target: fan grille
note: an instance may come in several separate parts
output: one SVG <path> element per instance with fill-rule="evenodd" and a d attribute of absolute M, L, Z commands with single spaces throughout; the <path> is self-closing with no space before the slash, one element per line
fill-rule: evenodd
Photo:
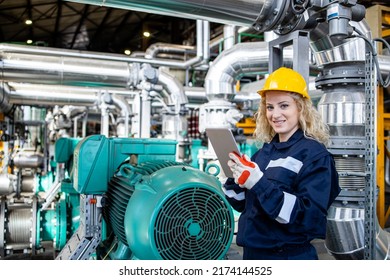
<path fill-rule="evenodd" d="M 173 194 L 162 206 L 157 215 L 154 227 L 154 236 L 157 249 L 163 259 L 178 259 L 183 260 L 206 259 L 220 259 L 226 251 L 230 243 L 230 239 L 232 235 L 233 221 L 229 210 L 220 196 L 216 193 L 205 188 L 196 187 L 184 189 Z"/>

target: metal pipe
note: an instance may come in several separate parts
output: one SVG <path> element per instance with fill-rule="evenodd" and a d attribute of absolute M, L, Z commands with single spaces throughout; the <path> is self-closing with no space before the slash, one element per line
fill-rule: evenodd
<path fill-rule="evenodd" d="M 206 94 L 234 93 L 234 88 L 235 82 L 240 75 L 252 72 L 268 72 L 268 66 L 269 52 L 267 42 L 255 42 L 253 43 L 242 43 L 234 45 L 230 50 L 226 50 L 219 55 L 213 62 L 206 76 L 205 83 Z M 328 44 L 321 41 L 311 41 L 311 49 L 313 50 L 315 61 L 310 61 L 310 66 L 313 71 L 318 72 L 320 66 L 326 64 L 349 60 L 353 61 L 365 59 L 364 48 L 364 41 L 356 38 L 337 44 L 336 39 L 329 37 Z M 378 60 L 381 71 L 384 74 L 390 72 L 390 56 L 378 55 Z M 352 25 L 360 30 L 370 38 L 370 33 L 368 25 L 364 20 L 358 23 L 351 22 Z M 283 55 L 285 64 L 291 63 L 293 54 L 291 49 L 285 47 Z M 320 26 L 320 30 L 311 31 L 316 35 L 311 35 L 311 40 L 321 37 L 323 26 Z"/>
<path fill-rule="evenodd" d="M 160 53 L 180 54 L 183 55 L 188 53 L 192 53 L 196 52 L 194 46 L 179 45 L 175 44 L 165 43 L 156 43 L 151 45 L 146 49 L 145 54 L 145 58 L 152 59 L 157 58 Z"/>
<path fill-rule="evenodd" d="M 141 99 L 140 110 L 139 114 L 141 119 L 140 122 L 140 138 L 150 138 L 151 115 L 151 101 L 149 97 L 149 92 L 146 90 L 142 90 L 141 95 Z"/>
<path fill-rule="evenodd" d="M 15 166 L 19 168 L 40 168 L 43 166 L 44 158 L 43 154 L 38 153 L 34 153 L 21 151 L 16 154 L 13 159 Z"/>
<path fill-rule="evenodd" d="M 229 49 L 235 45 L 237 41 L 236 36 L 237 38 L 237 27 L 233 25 L 225 25 L 223 30 L 224 38 L 224 43 L 223 41 L 224 46 L 224 50 L 225 50 Z"/>
<path fill-rule="evenodd" d="M 42 83 L 51 83 L 54 81 L 60 84 L 65 84 L 72 85 L 73 83 L 97 86 L 118 86 L 126 88 L 137 85 L 139 78 L 137 68 L 128 63 L 144 63 L 155 65 L 173 67 L 186 69 L 196 64 L 205 63 L 210 59 L 209 40 L 209 23 L 201 20 L 197 20 L 197 56 L 189 60 L 185 61 L 176 62 L 168 60 L 158 61 L 156 59 L 138 58 L 115 54 L 109 55 L 101 53 L 37 47 L 32 46 L 17 46 L 9 44 L 0 44 L 0 58 L 2 61 L 2 80 L 19 81 L 30 81 L 35 84 L 38 79 Z"/>
<path fill-rule="evenodd" d="M 364 256 L 364 229 L 365 225 L 364 220 L 364 207 L 362 204 L 354 203 L 348 203 L 334 202 L 328 212 L 328 217 L 327 236 L 325 240 L 325 246 L 329 253 L 333 255 L 336 259 L 347 260 L 361 260 Z M 390 242 L 390 233 L 383 230 L 376 220 L 376 259 L 379 260 L 390 260 L 390 250 L 389 246 Z"/>
<path fill-rule="evenodd" d="M 78 0 L 73 2 L 118 8 L 171 16 L 194 19 L 200 19 L 212 22 L 242 26 L 254 26 L 258 29 L 263 31 L 272 29 L 282 22 L 286 14 L 286 10 L 290 7 L 290 0 L 254 0 L 250 1 L 244 0 L 205 0 L 201 1 L 191 0 L 176 0 L 170 1 L 148 0 L 129 1 L 125 0 Z"/>
<path fill-rule="evenodd" d="M 203 36 L 201 42 L 201 47 L 203 51 L 202 57 L 203 59 L 203 63 L 207 63 L 209 61 L 210 57 L 210 50 L 209 46 L 210 38 L 210 23 L 207 21 L 203 21 L 202 24 L 203 32 Z"/>
<path fill-rule="evenodd" d="M 34 46 L 27 46 L 7 44 L 0 44 L 0 51 L 1 57 L 7 53 L 21 54 L 38 55 L 52 56 L 56 57 L 79 58 L 90 59 L 103 60 L 132 63 L 152 63 L 155 65 L 176 67 L 174 66 L 185 68 L 182 61 L 156 60 L 151 61 L 145 58 L 141 58 L 138 56 L 130 56 L 118 54 L 109 54 L 98 52 L 93 52 L 70 50 L 66 49 L 42 47 Z"/>
<path fill-rule="evenodd" d="M 316 61 L 321 68 L 324 65 L 336 63 L 344 61 L 365 61 L 365 40 L 358 38 L 350 38 L 345 40 L 341 40 L 335 37 L 331 37 L 327 35 L 328 29 L 328 23 L 322 23 L 317 26 L 317 28 L 310 32 L 310 46 Z M 369 39 L 371 39 L 371 33 L 368 24 L 365 20 L 358 22 L 350 22 L 351 25 L 362 34 Z"/>
<path fill-rule="evenodd" d="M 252 42 L 250 43 L 243 43 L 237 44 L 231 48 L 224 51 L 214 60 L 205 78 L 205 85 L 206 95 L 213 94 L 235 94 L 234 85 L 237 77 L 246 73 L 263 72 L 268 72 L 268 63 L 269 57 L 268 44 L 265 42 Z M 292 53 L 291 49 L 287 49 L 284 53 L 285 57 L 285 62 L 288 63 L 292 61 Z"/>
<path fill-rule="evenodd" d="M 324 120 L 330 127 L 332 142 L 338 143 L 330 146 L 339 172 L 345 168 L 348 174 L 353 176 L 345 176 L 339 180 L 343 191 L 329 209 L 327 219 L 327 234 L 325 245 L 328 251 L 337 259 L 363 259 L 365 248 L 365 221 L 364 192 L 358 187 L 367 188 L 368 186 L 363 177 L 356 176 L 360 172 L 353 174 L 351 170 L 352 166 L 356 169 L 359 165 L 353 166 L 358 162 L 364 163 L 360 157 L 353 157 L 359 153 L 359 147 L 350 147 L 352 155 L 347 158 L 343 158 L 348 151 L 345 146 L 338 144 L 353 138 L 357 143 L 359 139 L 364 139 L 364 129 L 366 121 L 364 117 L 365 104 L 364 91 L 366 49 L 365 40 L 358 38 L 343 40 L 327 35 L 328 24 L 320 24 L 316 30 L 311 33 L 311 48 L 318 65 L 322 69 L 320 74 L 317 78 L 317 86 L 323 87 L 324 94 L 318 105 Z M 377 218 L 375 223 L 375 259 L 390 259 L 390 233 L 386 232 L 380 227 Z M 359 34 L 363 34 L 367 39 L 371 40 L 371 33 L 367 23 L 363 20 L 357 23 L 352 21 L 351 24 Z M 384 68 L 388 68 L 389 57 L 379 56 L 380 66 L 382 74 Z"/>
<path fill-rule="evenodd" d="M 12 105 L 9 100 L 10 90 L 8 84 L 7 85 L 4 81 L 0 81 L 0 112 L 7 114 L 12 110 Z"/>
<path fill-rule="evenodd" d="M 188 103 L 188 99 L 184 92 L 184 88 L 174 76 L 170 74 L 165 71 L 160 70 L 158 74 L 158 84 L 161 84 L 166 91 L 167 91 L 171 98 L 171 104 L 167 104 L 170 105 L 174 105 L 180 108 L 180 106 Z"/>
<path fill-rule="evenodd" d="M 124 128 L 125 128 L 122 136 L 127 138 L 129 135 L 129 119 L 131 111 L 131 109 L 128 103 L 125 99 L 120 96 L 117 96 L 113 95 L 112 98 L 114 105 L 121 109 L 121 115 L 124 119 Z"/>
<path fill-rule="evenodd" d="M 97 99 L 97 92 L 79 92 L 75 90 L 67 88 L 65 90 L 59 86 L 53 86 L 49 88 L 45 87 L 41 85 L 34 85 L 34 87 L 20 83 L 16 84 L 12 84 L 16 87 L 11 89 L 10 94 L 10 102 L 14 104 L 21 105 L 49 105 L 51 106 L 55 104 L 58 105 L 67 105 L 71 104 L 83 106 L 93 106 Z M 43 88 L 46 90 L 39 90 Z"/>
<path fill-rule="evenodd" d="M 106 91 L 116 95 L 120 95 L 132 98 L 136 93 L 130 90 L 117 88 L 70 86 L 60 85 L 31 84 L 14 82 L 10 82 L 4 85 L 9 85 L 9 101 L 11 104 L 22 105 L 31 105 L 50 106 L 57 105 L 62 106 L 66 105 L 87 106 L 94 106 L 98 99 L 98 93 L 102 91 Z"/>
<path fill-rule="evenodd" d="M 5 173 L 1 173 L 0 176 L 0 196 L 7 195 L 8 195 L 14 192 L 16 189 L 17 176 L 12 174 Z"/>
<path fill-rule="evenodd" d="M 24 46 L 8 44 L 0 44 L 0 59 L 7 62 L 4 69 L 5 71 L 8 67 L 12 69 L 20 65 L 24 65 L 29 72 L 25 73 L 22 78 L 27 78 L 37 71 L 41 71 L 41 75 L 45 74 L 50 77 L 57 73 L 55 76 L 59 76 L 58 72 L 72 69 L 72 67 L 68 67 L 64 70 L 59 61 L 57 66 L 61 68 L 48 69 L 52 70 L 48 73 L 47 73 L 39 68 L 44 66 L 40 62 L 45 62 L 50 65 L 54 62 L 49 60 L 51 56 L 55 57 L 58 61 L 58 57 L 62 57 L 63 62 L 67 64 L 72 63 L 79 67 L 83 67 L 92 68 L 79 62 L 80 59 L 95 60 L 95 66 L 102 67 L 102 63 L 105 61 L 109 61 L 111 65 L 104 65 L 104 68 L 113 68 L 114 71 L 108 72 L 109 76 L 105 76 L 106 81 L 103 79 L 97 80 L 106 85 L 110 80 L 107 81 L 107 77 L 113 78 L 116 83 L 120 82 L 115 79 L 118 74 L 122 73 L 123 69 L 129 67 L 125 64 L 132 63 L 147 63 L 156 66 L 164 66 L 182 69 L 186 69 L 190 67 L 195 63 L 199 62 L 202 59 L 197 57 L 187 61 L 178 60 L 178 61 L 166 59 L 151 59 L 130 56 L 117 54 L 110 54 L 95 52 L 80 51 L 59 49 L 60 48 L 51 48 L 32 46 Z M 11 77 L 17 78 L 19 73 L 10 73 Z M 97 78 L 103 77 L 102 73 L 96 72 Z M 33 82 L 37 76 L 34 76 L 30 78 Z M 89 71 L 80 71 L 80 75 Z M 72 60 L 72 58 L 77 58 L 77 60 Z M 92 81 L 96 83 L 96 78 Z M 37 69 L 31 66 L 39 67 Z M 53 73 L 54 70 L 58 70 L 57 71 Z M 26 63 L 30 62 L 30 65 Z"/>
<path fill-rule="evenodd" d="M 38 50 L 36 46 L 31 48 L 18 46 L 17 48 L 19 52 L 4 52 L 4 49 L 9 49 L 8 46 L 0 45 L 1 52 L 0 53 L 0 58 L 2 62 L 2 80 L 15 81 L 30 81 L 34 83 L 38 81 L 41 83 L 49 83 L 53 81 L 60 84 L 78 84 L 108 86 L 119 86 L 126 87 L 137 84 L 138 78 L 132 70 L 132 65 L 122 61 L 113 61 L 118 57 L 113 55 L 109 61 L 105 56 L 105 60 L 85 57 L 78 52 L 70 52 L 62 51 L 62 54 L 50 54 L 47 48 L 39 49 L 40 53 L 31 51 Z M 67 56 L 63 54 L 72 54 L 72 56 Z M 13 47 L 10 49 L 17 49 Z"/>

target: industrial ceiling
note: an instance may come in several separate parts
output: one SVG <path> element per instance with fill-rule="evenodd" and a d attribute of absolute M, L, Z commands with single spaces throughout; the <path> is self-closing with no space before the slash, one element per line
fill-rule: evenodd
<path fill-rule="evenodd" d="M 0 43 L 11 43 L 26 44 L 27 40 L 32 40 L 31 45 L 59 48 L 114 53 L 122 53 L 127 49 L 133 51 L 143 51 L 153 43 L 166 43 L 195 45 L 196 22 L 192 20 L 127 10 L 104 7 L 97 5 L 88 5 L 58 0 L 1 0 L 0 5 Z M 149 31 L 151 35 L 148 39 L 142 35 L 144 31 Z M 218 29 L 218 23 L 212 26 L 215 33 Z M 33 22 L 29 25 L 25 24 L 27 19 Z"/>

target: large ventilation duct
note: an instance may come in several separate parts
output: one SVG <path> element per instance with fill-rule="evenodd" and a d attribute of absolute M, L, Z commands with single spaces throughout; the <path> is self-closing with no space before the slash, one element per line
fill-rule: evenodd
<path fill-rule="evenodd" d="M 329 33 L 337 37 L 344 37 L 349 34 L 348 23 L 350 20 L 359 21 L 364 18 L 365 10 L 364 6 L 350 1 L 333 1 L 334 3 L 327 1 L 304 1 L 282 0 L 256 0 L 252 1 L 240 0 L 231 0 L 227 1 L 213 0 L 196 1 L 192 0 L 158 1 L 152 0 L 148 1 L 104 0 L 75 0 L 74 2 L 119 8 L 157 14 L 209 21 L 246 27 L 252 27 L 261 32 L 273 30 L 279 34 L 286 34 L 296 30 L 301 30 L 315 27 L 319 18 L 323 19 L 326 18 L 329 23 Z"/>
<path fill-rule="evenodd" d="M 286 12 L 290 6 L 290 1 L 260 0 L 249 1 L 241 0 L 234 0 L 222 1 L 210 0 L 198 1 L 194 0 L 158 1 L 128 1 L 124 0 L 116 1 L 83 0 L 79 1 L 70 1 L 81 3 L 112 7 L 170 16 L 183 17 L 193 19 L 200 19 L 208 21 L 241 26 L 253 26 L 259 30 L 270 30 L 276 28 L 278 24 L 284 23 L 286 19 Z M 293 22 L 297 18 L 289 19 Z"/>

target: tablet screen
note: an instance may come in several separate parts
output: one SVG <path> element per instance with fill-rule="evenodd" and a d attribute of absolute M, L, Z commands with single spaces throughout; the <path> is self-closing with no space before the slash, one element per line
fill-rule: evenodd
<path fill-rule="evenodd" d="M 206 133 L 214 150 L 222 168 L 222 169 L 227 177 L 234 177 L 227 163 L 230 159 L 229 157 L 229 153 L 234 151 L 240 154 L 237 144 L 233 135 L 229 128 L 206 128 Z"/>

